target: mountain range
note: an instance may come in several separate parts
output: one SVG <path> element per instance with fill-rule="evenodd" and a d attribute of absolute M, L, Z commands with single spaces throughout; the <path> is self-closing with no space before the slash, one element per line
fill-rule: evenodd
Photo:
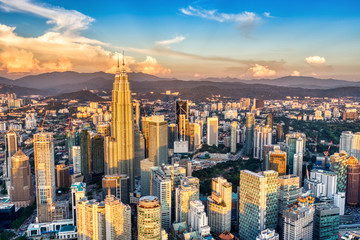
<path fill-rule="evenodd" d="M 180 80 L 172 78 L 162 78 L 148 74 L 132 72 L 128 73 L 132 91 L 150 99 L 155 98 L 164 98 L 168 95 L 159 94 L 168 90 L 180 92 L 182 98 L 197 100 L 203 100 L 214 95 L 219 95 L 233 98 L 246 97 L 255 97 L 267 99 L 283 98 L 287 96 L 297 96 L 301 97 L 308 96 L 328 97 L 337 96 L 353 96 L 360 97 L 360 82 L 331 79 L 321 79 L 312 77 L 296 76 L 290 76 L 273 79 L 261 79 L 247 80 L 227 77 L 225 78 L 208 78 L 193 80 Z M 49 96 L 57 96 L 64 93 L 77 92 L 75 96 L 81 96 L 81 90 L 87 89 L 105 91 L 109 93 L 112 89 L 114 75 L 109 73 L 102 72 L 88 73 L 69 72 L 55 72 L 36 75 L 25 76 L 15 80 L 0 77 L 0 93 L 14 92 L 20 95 L 24 95 L 37 94 Z M 151 90 L 155 94 L 148 94 Z"/>

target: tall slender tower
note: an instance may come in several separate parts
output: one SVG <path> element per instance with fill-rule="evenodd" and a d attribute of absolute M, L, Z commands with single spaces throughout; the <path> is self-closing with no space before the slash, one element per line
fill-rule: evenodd
<path fill-rule="evenodd" d="M 133 172 L 133 163 L 135 155 L 134 128 L 134 124 L 132 100 L 130 86 L 127 73 L 125 68 L 124 59 L 121 68 L 118 62 L 112 94 L 112 108 L 111 131 L 111 137 L 107 137 L 105 141 L 105 175 L 122 174 L 127 174 L 130 178 L 131 186 L 131 190 L 133 190 L 134 183 Z"/>
<path fill-rule="evenodd" d="M 55 181 L 54 158 L 54 150 L 53 135 L 50 133 L 41 133 L 34 134 L 34 153 L 36 188 L 36 195 L 38 222 L 52 222 L 52 209 L 55 199 Z"/>

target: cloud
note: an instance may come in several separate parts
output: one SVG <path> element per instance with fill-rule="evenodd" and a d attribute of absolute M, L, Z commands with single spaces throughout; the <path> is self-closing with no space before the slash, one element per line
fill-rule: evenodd
<path fill-rule="evenodd" d="M 145 60 L 145 61 L 137 63 L 133 65 L 130 65 L 130 67 L 134 70 L 132 71 L 137 71 L 142 72 L 147 74 L 158 75 L 163 75 L 170 74 L 171 72 L 171 70 L 167 68 L 164 67 L 158 63 L 156 59 L 150 56 L 147 56 Z"/>
<path fill-rule="evenodd" d="M 162 45 L 164 46 L 176 43 L 179 43 L 185 40 L 186 38 L 183 36 L 178 36 L 172 39 L 159 41 L 156 42 L 157 45 Z"/>
<path fill-rule="evenodd" d="M 291 76 L 300 76 L 300 72 L 296 70 L 294 70 L 291 74 Z"/>
<path fill-rule="evenodd" d="M 324 57 L 316 56 L 310 56 L 306 58 L 305 59 L 306 63 L 307 63 L 314 66 L 321 65 L 327 64 L 326 63 L 326 61 Z"/>
<path fill-rule="evenodd" d="M 237 29 L 241 30 L 245 34 L 247 35 L 254 27 L 256 23 L 260 18 L 256 13 L 252 12 L 245 11 L 243 12 L 234 14 L 222 13 L 215 9 L 216 10 L 208 10 L 197 8 L 190 6 L 186 7 L 188 8 L 181 8 L 180 11 L 181 12 L 186 15 L 191 16 L 199 17 L 205 19 L 216 21 L 221 23 L 226 22 L 231 22 L 236 23 L 238 24 Z"/>
<path fill-rule="evenodd" d="M 267 66 L 263 66 L 258 64 L 254 64 L 249 70 L 251 70 L 253 72 L 253 76 L 256 77 L 265 77 L 274 76 L 276 73 L 276 71 L 271 69 Z"/>
<path fill-rule="evenodd" d="M 264 16 L 267 18 L 273 18 L 275 17 L 271 15 L 270 12 L 264 12 Z"/>
<path fill-rule="evenodd" d="M 4 10 L 9 12 L 13 11 L 31 13 L 35 15 L 43 17 L 49 20 L 46 23 L 55 25 L 54 27 L 54 31 L 63 31 L 67 33 L 72 33 L 87 29 L 90 23 L 94 21 L 94 19 L 79 12 L 74 10 L 68 10 L 63 8 L 57 7 L 48 6 L 44 4 L 41 5 L 32 3 L 30 0 L 0 0 L 0 7 Z"/>

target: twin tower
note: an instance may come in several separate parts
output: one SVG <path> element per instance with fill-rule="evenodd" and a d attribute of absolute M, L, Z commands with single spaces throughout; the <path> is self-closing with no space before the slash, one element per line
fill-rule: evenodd
<path fill-rule="evenodd" d="M 133 191 L 134 185 L 134 173 L 133 169 L 135 156 L 134 123 L 132 100 L 130 86 L 124 62 L 124 59 L 122 65 L 120 66 L 118 61 L 115 78 L 113 85 L 112 98 L 112 109 L 111 132 L 111 136 L 105 138 L 105 175 L 115 175 L 126 174 L 130 179 L 131 188 Z"/>

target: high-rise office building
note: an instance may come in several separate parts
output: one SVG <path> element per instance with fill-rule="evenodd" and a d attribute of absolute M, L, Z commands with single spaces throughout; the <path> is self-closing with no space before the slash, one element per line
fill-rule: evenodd
<path fill-rule="evenodd" d="M 190 205 L 190 201 L 199 200 L 199 179 L 194 177 L 186 177 L 181 180 L 181 184 L 175 191 L 176 196 L 175 205 L 176 210 L 175 211 L 175 216 L 176 222 L 180 222 L 189 221 L 188 216 Z"/>
<path fill-rule="evenodd" d="M 302 239 L 305 240 L 313 240 L 313 220 L 315 211 L 313 203 L 314 203 L 314 198 L 308 196 L 306 197 L 299 197 L 297 202 L 290 205 L 285 209 L 284 208 L 283 214 L 284 222 L 282 232 L 283 230 L 283 239 L 292 240 Z"/>
<path fill-rule="evenodd" d="M 140 161 L 144 159 L 145 159 L 145 141 L 144 137 L 142 133 L 137 125 L 135 125 L 134 128 L 135 147 L 135 156 L 133 166 L 133 172 L 134 177 L 136 176 L 140 176 Z"/>
<path fill-rule="evenodd" d="M 334 195 L 334 205 L 339 208 L 339 213 L 340 215 L 344 215 L 345 211 L 345 201 L 346 193 L 344 192 L 339 192 Z"/>
<path fill-rule="evenodd" d="M 360 132 L 357 132 L 353 134 L 352 144 L 351 149 L 352 147 L 351 154 L 351 155 L 358 159 L 360 159 Z"/>
<path fill-rule="evenodd" d="M 189 115 L 188 116 L 189 112 L 188 100 L 176 100 L 175 103 L 175 118 L 177 125 L 179 120 L 179 115 L 183 114 L 184 116 L 185 114 L 185 118 L 188 119 Z"/>
<path fill-rule="evenodd" d="M 208 117 L 207 120 L 207 145 L 211 146 L 213 145 L 218 146 L 218 118 L 216 117 Z"/>
<path fill-rule="evenodd" d="M 151 195 L 154 196 L 158 197 L 161 207 L 161 225 L 162 229 L 164 229 L 168 232 L 169 232 L 171 225 L 171 210 L 172 206 L 171 195 L 171 188 L 172 184 L 171 179 L 167 176 L 165 174 L 162 170 L 162 168 L 158 166 L 156 166 L 151 168 Z"/>
<path fill-rule="evenodd" d="M 274 117 L 273 113 L 269 113 L 266 117 L 266 120 L 265 125 L 270 128 L 272 129 L 273 127 Z"/>
<path fill-rule="evenodd" d="M 245 137 L 246 155 L 248 155 L 253 154 L 254 140 L 254 134 L 255 122 L 255 118 L 253 113 L 247 113 L 246 118 L 246 128 Z"/>
<path fill-rule="evenodd" d="M 231 124 L 231 145 L 230 152 L 232 153 L 236 153 L 237 151 L 236 146 L 237 148 L 237 122 L 235 121 L 234 120 Z"/>
<path fill-rule="evenodd" d="M 190 231 L 194 231 L 198 233 L 203 239 L 208 239 L 205 237 L 210 236 L 210 230 L 211 229 L 208 225 L 208 219 L 206 215 L 205 208 L 203 204 L 200 200 L 190 201 L 189 217 L 189 221 L 188 223 L 190 230 Z"/>
<path fill-rule="evenodd" d="M 315 206 L 314 225 L 314 230 L 313 239 L 316 240 L 337 240 L 339 236 L 338 237 L 339 231 L 339 208 L 331 204 L 319 204 Z"/>
<path fill-rule="evenodd" d="M 297 161 L 295 165 L 294 160 L 294 155 L 297 154 L 304 154 L 305 152 L 306 135 L 303 133 L 295 132 L 297 133 L 292 133 L 286 134 L 286 142 L 288 146 L 288 152 L 287 157 L 288 155 L 288 160 L 287 164 L 288 164 L 287 168 L 288 174 L 298 174 L 294 172 L 294 168 L 297 172 L 299 170 L 297 169 L 302 169 L 302 166 L 303 165 L 299 166 L 300 162 L 302 164 L 302 160 L 302 159 L 297 158 Z"/>
<path fill-rule="evenodd" d="M 239 234 L 241 240 L 255 239 L 261 231 L 267 228 L 273 229 L 277 226 L 278 210 L 278 200 L 277 196 L 278 180 L 278 173 L 272 170 L 255 173 L 248 170 L 242 170 L 240 173 L 239 208 Z"/>
<path fill-rule="evenodd" d="M 146 196 L 139 199 L 139 203 L 137 209 L 138 217 L 137 215 L 138 227 L 138 240 L 147 240 L 152 239 L 161 240 L 161 208 L 160 203 L 158 198 L 154 196 Z"/>
<path fill-rule="evenodd" d="M 77 215 L 77 223 L 78 239 L 83 240 L 118 239 L 131 239 L 131 209 L 129 205 L 126 205 L 112 195 L 107 195 L 104 202 L 98 202 L 95 200 L 87 200 L 86 197 L 79 200 L 76 207 Z"/>
<path fill-rule="evenodd" d="M 174 142 L 177 141 L 178 141 L 178 128 L 176 124 L 173 123 L 168 125 L 168 148 L 170 149 L 174 149 Z"/>
<path fill-rule="evenodd" d="M 311 190 L 314 196 L 314 197 L 318 198 L 323 197 L 327 197 L 332 198 L 336 192 L 337 190 L 337 174 L 333 172 L 315 169 L 310 172 L 310 179 L 305 179 L 304 184 L 306 190 Z M 309 187 L 310 185 L 310 189 L 308 189 Z"/>
<path fill-rule="evenodd" d="M 256 159 L 264 160 L 265 159 L 264 152 L 264 146 L 269 145 L 271 145 L 272 141 L 272 129 L 271 129 L 268 127 L 260 126 L 256 126 L 254 132 L 254 148 L 253 157 Z"/>
<path fill-rule="evenodd" d="M 10 179 L 11 175 L 11 168 L 12 170 L 11 161 L 11 157 L 17 152 L 18 148 L 18 142 L 17 135 L 15 131 L 9 131 L 5 136 L 6 157 L 6 175 L 7 179 Z"/>
<path fill-rule="evenodd" d="M 107 123 L 102 123 L 100 124 L 99 124 L 95 127 L 97 127 L 97 133 L 104 137 L 110 136 L 110 125 Z"/>
<path fill-rule="evenodd" d="M 134 104 L 135 112 L 135 123 L 139 128 L 140 126 L 140 104 L 139 102 L 135 102 Z"/>
<path fill-rule="evenodd" d="M 86 179 L 90 176 L 91 172 L 91 137 L 89 131 L 86 129 L 82 129 L 79 136 L 80 136 L 81 159 L 81 174 L 85 176 Z"/>
<path fill-rule="evenodd" d="M 351 206 L 357 206 L 360 202 L 360 165 L 355 157 L 351 156 L 350 157 L 347 161 L 347 177 L 346 198 L 346 203 Z"/>
<path fill-rule="evenodd" d="M 349 155 L 352 153 L 352 149 L 353 133 L 350 131 L 344 131 L 341 133 L 340 140 L 339 152 L 344 151 Z"/>
<path fill-rule="evenodd" d="M 34 151 L 35 173 L 36 195 L 38 222 L 48 222 L 52 221 L 52 216 L 53 206 L 55 199 L 55 185 L 54 154 L 54 150 L 53 135 L 50 133 L 45 133 L 41 132 L 34 135 Z"/>
<path fill-rule="evenodd" d="M 182 141 L 189 141 L 190 134 L 189 119 L 185 117 L 187 116 L 184 114 L 180 114 L 178 117 L 178 126 L 179 140 Z"/>
<path fill-rule="evenodd" d="M 282 124 L 277 124 L 276 128 L 276 132 L 277 142 L 282 142 L 284 141 L 284 137 L 283 126 Z"/>
<path fill-rule="evenodd" d="M 118 64 L 113 85 L 112 98 L 112 107 L 111 130 L 111 137 L 105 137 L 105 174 L 109 175 L 118 174 L 125 174 L 130 177 L 131 191 L 134 187 L 133 164 L 135 156 L 134 127 L 133 110 L 131 92 L 125 65 L 124 60 L 121 68 Z"/>
<path fill-rule="evenodd" d="M 279 176 L 278 180 L 279 184 L 278 193 L 278 226 L 280 226 L 279 230 L 279 234 L 282 240 L 283 238 L 283 227 L 282 227 L 284 223 L 283 220 L 283 212 L 287 207 L 287 206 L 297 202 L 298 198 L 302 193 L 303 188 L 300 185 L 299 177 L 294 175 L 282 175 L 284 176 Z"/>
<path fill-rule="evenodd" d="M 225 231 L 231 231 L 231 218 L 232 196 L 232 184 L 222 177 L 212 178 L 212 189 L 211 196 L 208 197 L 208 209 L 209 225 L 212 231 L 219 234 Z"/>
<path fill-rule="evenodd" d="M 346 152 L 342 152 L 338 153 L 334 153 L 334 154 L 330 156 L 330 171 L 331 171 L 337 174 L 337 192 L 345 192 L 346 190 L 347 176 L 347 162 L 348 156 Z"/>
<path fill-rule="evenodd" d="M 96 175 L 103 175 L 104 173 L 104 138 L 101 134 L 98 134 L 91 136 L 90 144 L 91 146 L 91 172 Z"/>
<path fill-rule="evenodd" d="M 11 203 L 15 204 L 16 207 L 25 207 L 30 205 L 34 200 L 33 184 L 32 181 L 31 168 L 29 162 L 29 158 L 19 149 L 11 158 L 12 163 L 11 163 L 10 186 L 10 199 Z"/>
<path fill-rule="evenodd" d="M 287 156 L 286 152 L 282 151 L 278 148 L 276 149 L 273 150 L 275 151 L 270 151 L 269 154 L 269 170 L 273 170 L 277 172 L 278 172 L 279 176 L 284 175 L 286 175 L 286 164 Z"/>
<path fill-rule="evenodd" d="M 142 125 L 141 129 L 145 142 L 145 157 L 149 156 L 148 155 L 149 136 L 149 122 L 151 118 L 152 117 L 143 116 L 141 119 L 141 124 L 142 122 L 141 127 Z"/>
<path fill-rule="evenodd" d="M 74 174 L 75 173 L 81 173 L 81 147 L 79 146 L 73 146 L 72 149 L 73 165 Z"/>
<path fill-rule="evenodd" d="M 86 183 L 80 182 L 76 182 L 72 184 L 71 189 L 71 194 L 72 204 L 71 202 L 72 208 L 72 216 L 74 224 L 75 225 L 76 225 L 77 213 L 77 207 L 76 209 L 77 204 L 80 200 L 81 199 L 85 197 L 86 187 Z"/>
<path fill-rule="evenodd" d="M 124 174 L 119 174 L 121 175 L 105 175 L 102 180 L 102 186 L 104 194 L 105 195 L 110 190 L 111 195 L 113 195 L 123 203 L 125 204 L 129 204 L 130 202 L 130 180 L 128 176 Z"/>
<path fill-rule="evenodd" d="M 201 127 L 199 123 L 190 123 L 189 126 L 189 150 L 191 151 L 195 151 L 201 147 Z"/>
<path fill-rule="evenodd" d="M 153 162 L 155 166 L 158 166 L 162 164 L 166 164 L 168 160 L 168 126 L 167 121 L 164 120 L 164 115 L 154 115 L 151 118 L 150 122 L 149 120 L 149 149 L 148 147 L 149 155 L 149 160 Z"/>
<path fill-rule="evenodd" d="M 142 196 L 146 196 L 150 195 L 150 186 L 151 186 L 150 182 L 151 174 L 150 170 L 154 165 L 154 163 L 148 159 L 144 159 L 140 161 L 140 168 L 141 174 L 140 172 L 141 178 L 141 194 Z"/>
<path fill-rule="evenodd" d="M 57 164 L 55 168 L 55 177 L 56 187 L 59 188 L 66 188 L 70 187 L 70 168 L 64 164 Z"/>

